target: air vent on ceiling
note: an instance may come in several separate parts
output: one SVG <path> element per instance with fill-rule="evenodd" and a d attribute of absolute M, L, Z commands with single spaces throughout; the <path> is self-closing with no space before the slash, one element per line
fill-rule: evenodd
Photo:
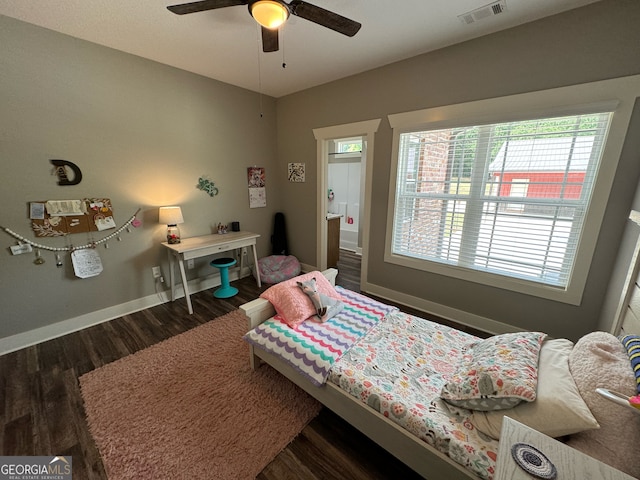
<path fill-rule="evenodd" d="M 500 0 L 463 14 L 458 16 L 461 21 L 466 24 L 470 24 L 483 19 L 503 13 L 506 9 L 506 0 Z"/>

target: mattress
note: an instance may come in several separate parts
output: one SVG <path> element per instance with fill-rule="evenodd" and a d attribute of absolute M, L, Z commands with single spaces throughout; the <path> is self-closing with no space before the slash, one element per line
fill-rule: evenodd
<path fill-rule="evenodd" d="M 448 380 L 463 353 L 462 346 L 479 339 L 458 330 L 398 311 L 394 311 L 388 314 L 363 337 L 358 340 L 331 368 L 327 381 L 335 384 L 451 458 L 483 479 L 492 479 L 495 470 L 499 442 L 477 431 L 470 420 L 470 411 L 450 406 L 440 399 L 441 389 Z"/>

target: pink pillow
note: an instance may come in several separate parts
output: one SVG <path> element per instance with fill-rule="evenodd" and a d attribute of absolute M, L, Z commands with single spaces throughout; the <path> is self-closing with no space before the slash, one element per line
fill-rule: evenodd
<path fill-rule="evenodd" d="M 327 296 L 339 300 L 343 299 L 322 273 L 318 271 L 314 271 L 290 279 L 272 286 L 259 296 L 269 301 L 274 307 L 279 316 L 291 327 L 294 328 L 301 323 L 316 313 L 313 304 L 307 295 L 298 287 L 297 282 L 303 282 L 315 278 L 319 292 Z"/>

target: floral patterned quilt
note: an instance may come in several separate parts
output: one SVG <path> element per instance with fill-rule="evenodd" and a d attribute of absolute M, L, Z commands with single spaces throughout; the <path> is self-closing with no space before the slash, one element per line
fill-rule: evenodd
<path fill-rule="evenodd" d="M 470 420 L 470 411 L 448 405 L 440 399 L 440 392 L 454 371 L 463 353 L 462 347 L 478 338 L 460 331 L 402 312 L 396 311 L 390 313 L 347 351 L 332 367 L 327 381 L 337 385 L 442 452 L 480 477 L 488 480 L 493 478 L 499 443 L 476 430 Z"/>

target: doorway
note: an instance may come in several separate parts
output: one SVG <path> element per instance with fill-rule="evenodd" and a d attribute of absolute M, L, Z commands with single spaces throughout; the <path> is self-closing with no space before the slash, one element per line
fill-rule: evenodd
<path fill-rule="evenodd" d="M 372 182 L 373 146 L 374 135 L 378 128 L 381 120 L 377 119 L 355 123 L 314 129 L 313 132 L 317 142 L 317 169 L 318 184 L 317 219 L 317 263 L 319 270 L 327 269 L 327 238 L 328 234 L 327 217 L 329 213 L 329 168 L 331 153 L 335 153 L 335 146 L 337 140 L 359 138 L 363 146 L 360 162 L 360 182 L 362 194 L 358 210 L 358 243 L 362 257 L 360 278 L 362 284 L 366 283 L 368 243 L 368 232 L 371 201 L 370 195 Z M 355 211 L 353 205 L 351 210 Z"/>
<path fill-rule="evenodd" d="M 360 220 L 363 216 L 364 204 L 365 180 L 362 160 L 366 153 L 366 139 L 361 136 L 329 140 L 328 177 L 328 215 L 338 215 L 340 224 L 339 235 L 339 250 L 348 250 L 360 255 L 362 251 L 362 232 Z"/>

